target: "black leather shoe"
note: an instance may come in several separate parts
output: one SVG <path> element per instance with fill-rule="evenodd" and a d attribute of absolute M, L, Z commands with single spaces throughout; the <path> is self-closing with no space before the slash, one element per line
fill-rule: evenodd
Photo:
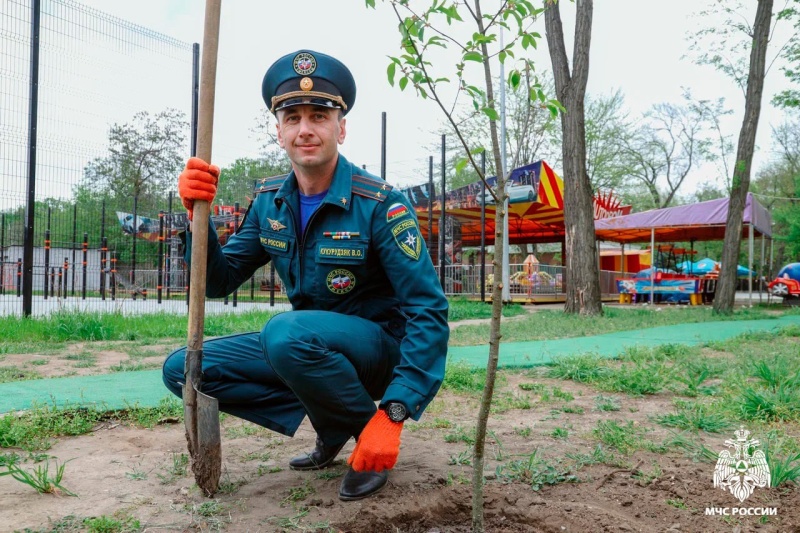
<path fill-rule="evenodd" d="M 332 463 L 346 443 L 346 441 L 336 446 L 326 446 L 317 436 L 315 449 L 310 453 L 305 454 L 292 458 L 289 463 L 291 469 L 300 471 L 324 469 Z"/>
<path fill-rule="evenodd" d="M 386 485 L 388 478 L 388 469 L 381 472 L 369 471 L 358 472 L 350 468 L 344 477 L 340 485 L 339 492 L 339 499 L 345 501 L 350 501 L 362 499 L 376 493 Z"/>

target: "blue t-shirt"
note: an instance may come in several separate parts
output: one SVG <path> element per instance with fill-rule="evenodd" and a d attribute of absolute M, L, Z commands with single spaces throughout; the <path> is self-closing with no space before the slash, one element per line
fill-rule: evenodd
<path fill-rule="evenodd" d="M 308 222 L 312 215 L 317 209 L 326 195 L 327 194 L 327 190 L 320 193 L 312 195 L 305 195 L 301 193 L 299 194 L 300 200 L 300 221 L 301 237 L 304 233 Z"/>

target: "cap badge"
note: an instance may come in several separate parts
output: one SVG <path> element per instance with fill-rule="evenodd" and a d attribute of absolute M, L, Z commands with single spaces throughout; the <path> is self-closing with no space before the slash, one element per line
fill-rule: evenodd
<path fill-rule="evenodd" d="M 272 230 L 275 231 L 281 231 L 281 230 L 286 228 L 287 227 L 280 222 L 280 221 L 267 218 L 267 219 L 270 224 Z"/>
<path fill-rule="evenodd" d="M 303 77 L 300 82 L 300 86 L 301 90 L 306 91 L 311 91 L 313 88 L 313 83 L 312 79 L 308 77 Z"/>
<path fill-rule="evenodd" d="M 302 76 L 309 76 L 314 72 L 317 66 L 317 62 L 315 58 L 312 54 L 305 52 L 301 52 L 294 57 L 293 66 L 296 73 Z"/>

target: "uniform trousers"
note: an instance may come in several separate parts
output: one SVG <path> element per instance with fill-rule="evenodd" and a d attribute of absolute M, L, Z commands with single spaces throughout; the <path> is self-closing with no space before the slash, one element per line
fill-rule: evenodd
<path fill-rule="evenodd" d="M 400 360 L 400 340 L 376 323 L 359 317 L 324 311 L 291 311 L 275 315 L 261 331 L 225 336 L 206 340 L 203 344 L 203 392 L 219 400 L 219 410 L 292 437 L 307 414 L 320 439 L 328 446 L 335 446 L 359 435 L 376 410 L 375 401 L 381 398 L 392 379 L 393 370 Z M 186 348 L 182 347 L 168 356 L 163 367 L 163 379 L 168 390 L 181 397 Z"/>

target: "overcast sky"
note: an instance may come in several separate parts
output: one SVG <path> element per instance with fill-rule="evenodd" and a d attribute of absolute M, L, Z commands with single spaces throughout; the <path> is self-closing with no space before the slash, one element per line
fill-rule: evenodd
<path fill-rule="evenodd" d="M 426 180 L 429 154 L 438 164 L 439 156 L 429 148 L 439 142 L 435 132 L 444 119 L 434 104 L 389 86 L 386 80 L 387 55 L 396 53 L 398 46 L 396 21 L 390 7 L 379 2 L 377 10 L 365 9 L 363 0 L 294 0 L 290 2 L 243 0 L 223 0 L 213 150 L 215 163 L 225 165 L 237 156 L 257 156 L 257 142 L 250 130 L 264 104 L 259 93 L 263 74 L 276 58 L 304 47 L 333 55 L 348 65 L 357 80 L 358 96 L 352 112 L 348 114 L 348 137 L 341 151 L 352 161 L 378 174 L 380 161 L 381 111 L 387 111 L 388 131 L 388 180 L 401 186 Z M 697 10 L 705 3 L 699 0 L 616 0 L 595 2 L 588 93 L 598 95 L 621 89 L 633 117 L 659 102 L 681 103 L 682 87 L 690 88 L 696 97 L 712 99 L 725 95 L 728 106 L 737 111 L 726 123 L 736 142 L 744 100 L 734 83 L 711 69 L 682 58 L 688 49 L 687 33 L 698 30 Z M 84 0 L 89 6 L 187 42 L 202 42 L 204 2 L 200 0 L 140 0 L 133 2 Z M 782 114 L 769 105 L 770 96 L 786 83 L 777 69 L 768 78 L 758 138 L 760 149 L 756 161 L 756 169 L 768 160 L 770 144 L 770 124 L 780 123 Z M 542 19 L 537 30 L 544 36 L 534 57 L 540 70 L 550 70 Z M 564 2 L 562 12 L 568 39 L 572 32 L 573 4 Z M 705 167 L 690 177 L 691 188 L 707 179 L 711 169 Z"/>

